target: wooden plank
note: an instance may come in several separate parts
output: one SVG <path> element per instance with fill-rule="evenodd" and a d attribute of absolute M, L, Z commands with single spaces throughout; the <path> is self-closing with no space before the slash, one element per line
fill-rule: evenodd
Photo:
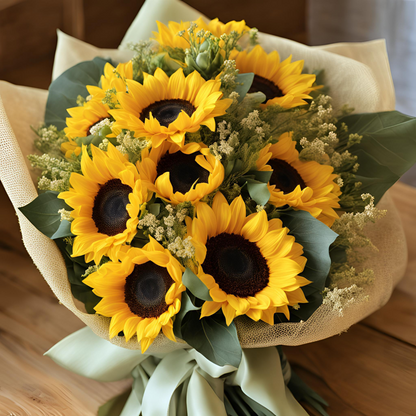
<path fill-rule="evenodd" d="M 329 413 L 334 416 L 360 415 L 371 416 L 414 416 L 416 407 L 415 387 L 416 383 L 416 349 L 412 346 L 385 335 L 362 324 L 358 324 L 349 329 L 347 333 L 322 341 L 298 347 L 286 347 L 285 351 L 292 365 L 300 367 L 322 381 L 325 385 L 315 381 L 313 377 L 307 377 L 312 387 L 325 399 L 330 403 Z"/>
<path fill-rule="evenodd" d="M 53 416 L 60 416 L 64 415 L 71 416 L 75 414 L 89 416 L 96 415 L 98 407 L 109 399 L 128 388 L 131 383 L 125 381 L 114 383 L 99 383 L 76 375 L 64 370 L 47 358 L 35 351 L 26 343 L 16 339 L 8 333 L 0 332 L 0 370 L 1 378 L 0 401 L 0 414 L 8 415 L 13 412 L 17 415 L 32 416 L 38 415 Z"/>
<path fill-rule="evenodd" d="M 296 373 L 306 384 L 314 389 L 322 397 L 329 403 L 329 407 L 326 409 L 330 416 L 362 416 L 361 412 L 353 408 L 351 404 L 347 403 L 344 398 L 333 391 L 317 373 L 311 371 L 305 366 L 297 364 L 295 359 L 293 359 L 292 368 Z M 306 403 L 300 402 L 306 408 L 310 415 L 317 416 L 321 416 L 319 412 Z"/>

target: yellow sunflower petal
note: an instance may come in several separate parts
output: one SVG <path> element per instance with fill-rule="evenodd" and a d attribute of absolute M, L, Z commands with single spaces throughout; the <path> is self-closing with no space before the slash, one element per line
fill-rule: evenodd
<path fill-rule="evenodd" d="M 201 317 L 210 316 L 221 308 L 228 326 L 236 316 L 245 315 L 256 321 L 261 320 L 273 325 L 275 311 L 289 315 L 287 305 L 294 305 L 306 301 L 301 287 L 311 283 L 301 276 L 306 263 L 302 248 L 282 225 L 282 221 L 278 219 L 268 221 L 266 211 L 252 214 L 246 217 L 244 200 L 240 197 L 235 199 L 230 206 L 222 194 L 218 193 L 214 198 L 212 210 L 206 203 L 198 203 L 196 218 L 187 220 L 188 234 L 196 244 L 206 244 L 206 228 L 210 230 L 210 239 L 203 256 L 197 258 L 198 264 L 192 267 L 194 272 L 208 288 L 212 301 L 204 302 Z"/>
<path fill-rule="evenodd" d="M 215 313 L 221 308 L 222 304 L 221 302 L 207 301 L 208 302 L 204 302 L 204 303 L 201 310 L 201 314 L 200 318 L 202 318 L 213 315 Z"/>
<path fill-rule="evenodd" d="M 124 129 L 134 132 L 134 137 L 139 138 L 145 137 L 150 139 L 154 148 L 161 146 L 163 142 L 167 140 L 181 147 L 184 145 L 185 133 L 198 131 L 202 125 L 207 125 L 210 129 L 215 130 L 215 123 L 214 118 L 225 114 L 226 109 L 231 105 L 231 100 L 225 100 L 221 102 L 222 94 L 219 90 L 221 83 L 220 79 L 205 81 L 196 70 L 185 78 L 181 67 L 169 78 L 161 68 L 157 68 L 154 75 L 144 74 L 143 85 L 133 80 L 126 80 L 128 91 L 117 92 L 117 98 L 121 107 L 109 112 L 116 120 L 112 127 L 114 134 Z M 163 109 L 165 105 L 176 106 L 178 112 L 175 120 L 166 121 L 163 117 L 164 111 L 157 112 L 158 109 Z"/>

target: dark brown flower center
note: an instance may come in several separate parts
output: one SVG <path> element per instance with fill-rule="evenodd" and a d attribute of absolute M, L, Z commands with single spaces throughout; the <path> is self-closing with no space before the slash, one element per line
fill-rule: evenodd
<path fill-rule="evenodd" d="M 212 275 L 221 289 L 228 294 L 232 294 L 239 297 L 243 297 L 253 296 L 267 286 L 269 281 L 269 268 L 265 259 L 256 244 L 247 240 L 240 235 L 222 233 L 208 239 L 206 244 L 207 252 L 205 260 L 202 266 L 205 273 Z"/>
<path fill-rule="evenodd" d="M 306 185 L 302 178 L 295 168 L 294 168 L 288 163 L 282 160 L 278 159 L 272 159 L 267 163 L 272 167 L 273 171 L 270 180 L 270 185 L 276 185 L 276 189 L 277 188 L 282 191 L 286 194 L 292 192 L 299 184 L 302 190 L 307 186 Z"/>
<path fill-rule="evenodd" d="M 201 153 L 197 152 L 188 155 L 179 151 L 175 153 L 166 153 L 160 160 L 157 167 L 157 178 L 166 172 L 170 172 L 170 181 L 173 188 L 173 192 L 180 192 L 184 194 L 190 190 L 195 183 L 208 183 L 209 172 L 197 163 L 195 159 Z"/>
<path fill-rule="evenodd" d="M 129 218 L 129 215 L 126 209 L 126 205 L 129 204 L 129 195 L 132 191 L 131 187 L 122 183 L 119 179 L 112 179 L 101 186 L 94 200 L 94 204 L 92 214 L 92 218 L 94 221 L 99 233 L 102 233 L 111 236 L 121 233 L 126 229 L 126 223 Z"/>
<path fill-rule="evenodd" d="M 126 277 L 125 292 L 125 301 L 129 307 L 132 313 L 140 317 L 145 318 L 158 317 L 169 308 L 165 301 L 165 295 L 174 282 L 166 269 L 155 264 L 149 261 L 149 262 L 135 266 L 133 271 L 130 275 Z"/>
<path fill-rule="evenodd" d="M 251 93 L 258 92 L 260 91 L 266 95 L 266 99 L 263 103 L 276 97 L 281 97 L 284 95 L 281 89 L 275 84 L 271 81 L 265 78 L 255 74 L 253 82 L 248 92 Z"/>
<path fill-rule="evenodd" d="M 149 118 L 150 113 L 152 113 L 152 116 L 158 120 L 161 126 L 168 127 L 170 123 L 174 122 L 180 114 L 182 110 L 190 116 L 196 111 L 195 107 L 189 102 L 185 100 L 177 99 L 173 99 L 169 100 L 164 100 L 153 103 L 141 111 L 140 120 L 144 123 L 146 118 Z"/>

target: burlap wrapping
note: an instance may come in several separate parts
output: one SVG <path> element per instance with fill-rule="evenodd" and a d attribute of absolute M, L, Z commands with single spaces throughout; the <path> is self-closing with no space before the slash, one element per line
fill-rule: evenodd
<path fill-rule="evenodd" d="M 26 156 L 34 151 L 33 142 L 34 134 L 30 129 L 30 125 L 37 125 L 43 118 L 47 95 L 46 91 L 12 85 L 5 82 L 0 82 L 0 177 L 17 213 L 25 246 L 32 259 L 61 303 L 73 312 L 100 337 L 108 339 L 109 318 L 84 313 L 81 304 L 73 299 L 71 292 L 64 261 L 55 243 L 35 229 L 31 223 L 16 209 L 30 202 L 38 195 L 34 184 L 37 175 L 29 170 Z M 242 318 L 236 320 L 240 340 L 243 348 L 279 345 L 299 345 L 320 340 L 338 334 L 384 305 L 389 298 L 394 287 L 403 275 L 407 262 L 407 252 L 404 232 L 396 209 L 390 197 L 386 195 L 379 204 L 380 208 L 388 210 L 388 215 L 377 222 L 376 226 L 368 225 L 367 232 L 379 250 L 365 265 L 375 271 L 375 282 L 364 291 L 369 300 L 355 303 L 344 311 L 344 315 L 340 316 L 327 305 L 322 305 L 308 321 L 300 323 L 285 323 L 272 326 Z M 394 108 L 394 91 L 383 41 L 362 44 L 329 46 L 334 53 L 312 48 L 279 38 L 261 34 L 261 41 L 266 49 L 278 49 L 283 59 L 291 53 L 297 59 L 304 59 L 309 70 L 325 68 L 335 107 L 347 103 L 362 112 L 382 111 Z M 74 60 L 79 48 L 83 60 L 98 55 L 110 56 L 112 52 L 107 49 L 102 55 L 99 49 L 89 46 L 87 57 L 84 43 L 71 40 L 73 50 L 68 52 L 67 45 L 61 38 L 60 44 Z M 187 346 L 183 343 L 175 343 L 160 335 L 147 352 L 166 352 Z M 111 343 L 130 349 L 138 349 L 139 345 L 135 339 L 127 343 L 123 337 L 115 337 Z M 65 62 L 56 62 L 61 71 L 65 69 Z M 364 63 L 353 60 L 354 55 Z M 59 53 L 63 60 L 66 54 Z"/>

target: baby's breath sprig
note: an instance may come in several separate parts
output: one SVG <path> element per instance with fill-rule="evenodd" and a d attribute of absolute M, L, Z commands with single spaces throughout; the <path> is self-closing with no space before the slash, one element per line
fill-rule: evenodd
<path fill-rule="evenodd" d="M 147 148 L 151 145 L 151 141 L 145 138 L 134 138 L 134 133 L 127 130 L 123 130 L 117 137 L 117 142 L 120 144 L 116 147 L 122 154 L 127 154 L 131 163 L 135 164 L 136 162 L 141 160 L 141 153 L 143 149 Z"/>
<path fill-rule="evenodd" d="M 359 271 L 348 263 L 332 263 L 329 275 L 328 288 L 331 289 L 344 287 L 347 285 L 355 284 L 360 287 L 364 287 L 374 282 L 374 271 L 371 269 L 364 269 L 361 271 Z"/>
<path fill-rule="evenodd" d="M 158 216 L 145 210 L 139 220 L 138 229 L 142 231 L 144 236 L 151 236 L 166 248 L 185 266 L 194 259 L 195 251 L 191 237 L 186 237 L 187 229 L 185 223 L 185 217 L 193 215 L 193 208 L 191 203 L 187 202 L 174 206 L 167 204 Z"/>
<path fill-rule="evenodd" d="M 67 140 L 64 131 L 58 130 L 56 126 L 53 125 L 47 126 L 45 124 L 41 124 L 38 128 L 30 127 L 35 133 L 37 137 L 35 138 L 34 143 L 36 148 L 43 153 L 48 153 L 57 157 L 62 157 L 61 144 Z"/>
<path fill-rule="evenodd" d="M 132 59 L 133 67 L 133 78 L 139 82 L 143 82 L 143 72 L 149 73 L 153 74 L 155 68 L 151 72 L 152 64 L 152 60 L 157 53 L 157 49 L 151 41 L 142 41 L 135 43 L 130 43 L 126 46 L 135 53 Z"/>
<path fill-rule="evenodd" d="M 60 219 L 61 221 L 65 220 L 71 222 L 72 222 L 74 218 L 72 217 L 71 216 L 71 211 L 65 210 L 67 209 L 61 208 L 63 209 L 58 210 L 59 215 L 60 213 L 61 219 Z"/>
<path fill-rule="evenodd" d="M 343 288 L 332 288 L 334 289 L 325 288 L 324 293 L 323 292 L 324 297 L 323 304 L 331 307 L 333 311 L 337 313 L 339 316 L 343 316 L 346 309 L 352 305 L 356 303 L 367 301 L 369 299 L 368 295 L 365 295 L 363 288 L 354 284 L 350 286 Z"/>
<path fill-rule="evenodd" d="M 224 94 L 224 98 L 231 98 L 231 94 L 235 93 L 236 95 L 235 89 L 237 86 L 237 76 L 239 71 L 236 67 L 236 64 L 234 60 L 224 60 L 222 71 L 220 76 L 221 82 L 221 90 Z"/>
<path fill-rule="evenodd" d="M 338 236 L 334 243 L 334 247 L 339 247 L 345 249 L 349 262 L 361 262 L 366 259 L 361 249 L 365 248 L 372 250 L 377 250 L 369 238 L 364 231 L 364 227 L 369 223 L 373 223 L 377 220 L 385 216 L 387 211 L 376 208 L 374 204 L 374 197 L 369 194 L 362 194 L 361 198 L 365 204 L 363 212 L 347 212 L 341 215 L 334 223 L 331 229 L 338 234 Z"/>
<path fill-rule="evenodd" d="M 219 122 L 217 126 L 217 131 L 219 135 L 219 141 L 215 142 L 209 147 L 211 151 L 218 160 L 221 160 L 224 156 L 226 157 L 230 155 L 235 152 L 235 148 L 240 144 L 239 139 L 239 132 L 232 130 L 231 123 L 227 123 L 224 119 L 223 121 Z"/>
<path fill-rule="evenodd" d="M 41 177 L 38 182 L 38 188 L 41 190 L 47 190 L 63 192 L 69 190 L 69 180 L 72 172 L 81 173 L 81 168 L 80 161 L 76 159 L 70 161 L 62 159 L 55 158 L 47 154 L 40 155 L 29 155 L 28 158 L 33 167 L 42 169 Z"/>

